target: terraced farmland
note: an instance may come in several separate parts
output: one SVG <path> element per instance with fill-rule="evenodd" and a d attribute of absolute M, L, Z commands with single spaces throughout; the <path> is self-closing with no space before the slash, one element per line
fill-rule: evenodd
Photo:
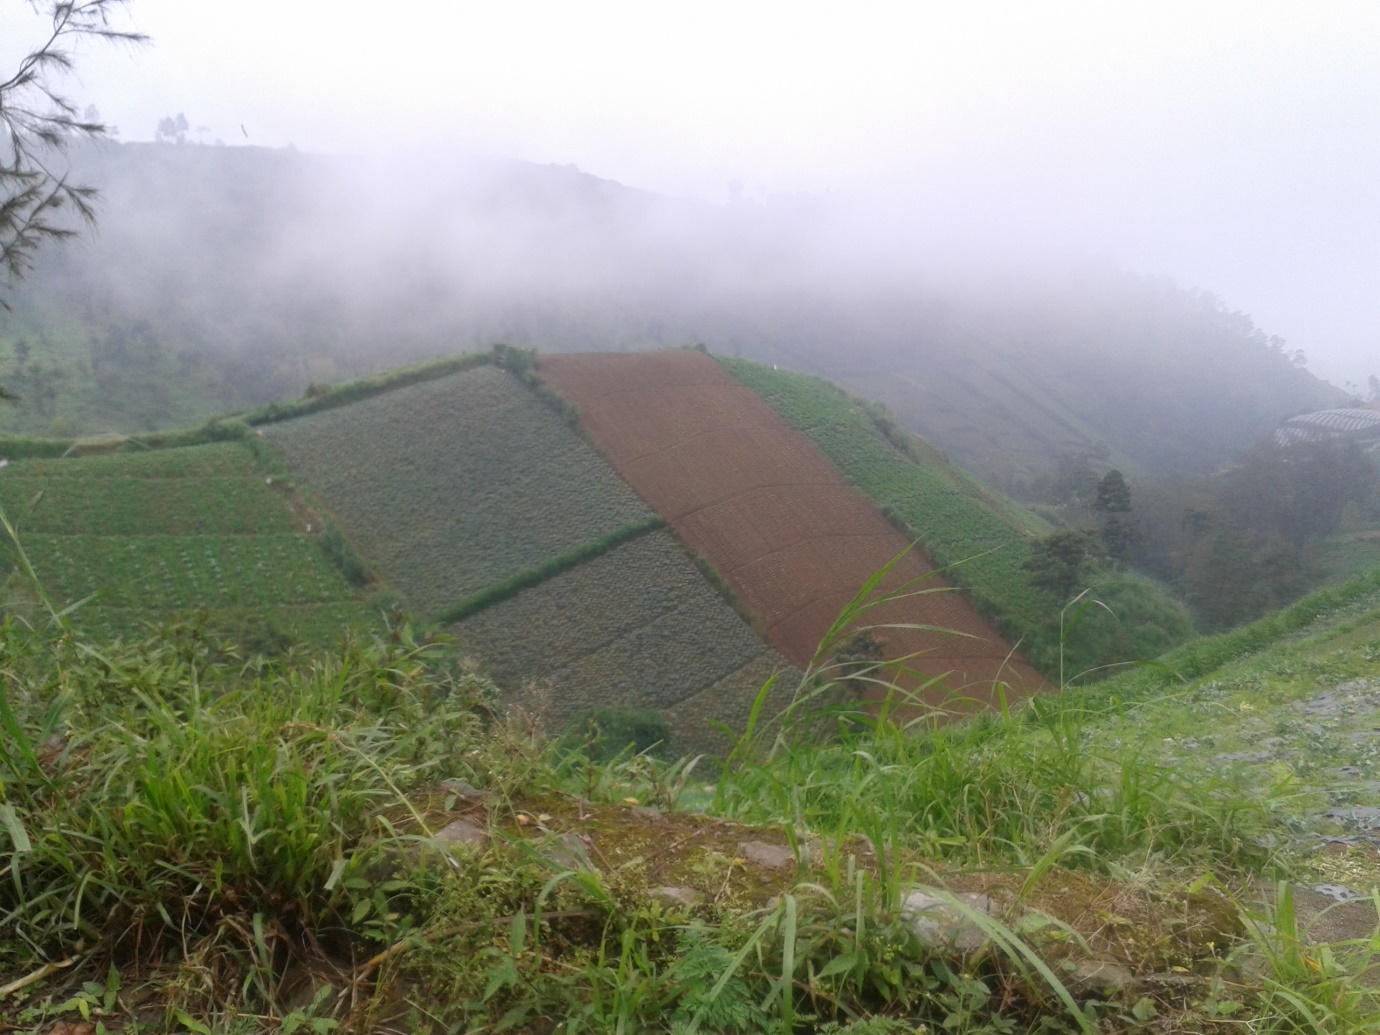
<path fill-rule="evenodd" d="M 653 517 L 652 513 L 593 450 L 525 386 L 500 368 L 483 366 L 391 391 L 349 406 L 264 426 L 264 435 L 311 494 L 332 513 L 349 539 L 407 598 L 422 616 L 433 616 L 487 588 L 622 527 Z"/>
<path fill-rule="evenodd" d="M 592 354 L 543 357 L 537 370 L 545 383 L 578 408 L 583 426 L 630 484 L 725 578 L 748 611 L 762 620 L 773 645 L 795 665 L 805 666 L 838 614 L 872 573 L 905 551 L 908 543 L 811 443 L 804 439 L 765 402 L 709 357 L 692 350 L 641 354 Z M 890 584 L 916 583 L 941 590 L 880 607 L 868 615 L 870 624 L 925 626 L 954 631 L 950 635 L 916 628 L 888 628 L 875 634 L 874 643 L 889 658 L 910 657 L 909 666 L 923 677 L 944 677 L 944 687 L 934 686 L 933 701 L 957 693 L 975 699 L 985 699 L 998 679 L 1007 684 L 1009 698 L 1044 685 L 1041 678 L 958 593 L 946 591 L 926 558 L 914 551 L 897 563 Z"/>
<path fill-rule="evenodd" d="M 603 707 L 637 707 L 664 711 L 681 747 L 705 744 L 710 722 L 743 718 L 763 681 L 789 664 L 761 640 L 706 579 L 669 532 L 656 530 L 660 519 L 623 481 L 608 463 L 522 380 L 496 366 L 482 366 L 400 387 L 361 402 L 267 425 L 263 435 L 315 501 L 327 510 L 370 565 L 424 617 L 445 621 L 448 613 L 467 615 L 446 627 L 483 671 L 558 728 L 578 714 Z"/>
<path fill-rule="evenodd" d="M 379 621 L 352 593 L 308 527 L 328 519 L 374 575 L 422 620 L 451 621 L 464 650 L 503 686 L 528 698 L 555 726 L 589 709 L 633 706 L 663 710 L 684 744 L 703 744 L 711 722 L 743 720 L 759 687 L 774 673 L 805 666 L 839 612 L 870 574 L 906 549 L 906 539 L 770 406 L 705 355 L 676 353 L 555 357 L 539 361 L 540 377 L 581 408 L 584 429 L 608 455 L 608 460 L 521 376 L 491 362 L 423 373 L 338 406 L 293 408 L 251 416 L 264 440 L 16 463 L 0 472 L 0 500 L 57 604 L 93 597 L 77 612 L 79 624 L 105 635 L 132 635 L 151 619 L 194 608 L 260 616 L 306 638 L 329 642 L 345 628 Z M 872 611 L 869 623 L 891 625 L 863 646 L 891 657 L 915 655 L 916 679 L 945 676 L 929 699 L 951 705 L 955 693 L 982 700 L 1000 678 L 1012 698 L 1041 683 L 959 594 L 941 589 Z M 766 644 L 697 567 L 690 550 L 714 568 L 767 637 Z M 928 561 L 914 553 L 899 562 L 891 584 L 927 577 Z"/>
<path fill-rule="evenodd" d="M 360 603 L 293 512 L 280 485 L 276 487 L 244 443 L 223 443 L 156 451 L 13 462 L 0 472 L 0 506 L 19 531 L 20 541 L 55 607 L 86 600 L 71 616 L 77 629 L 107 637 L 132 637 L 175 613 L 206 610 L 218 619 L 239 620 L 250 617 L 298 640 L 333 643 L 347 627 L 373 628 L 380 622 L 373 609 Z M 16 559 L 8 547 L 10 568 Z"/>

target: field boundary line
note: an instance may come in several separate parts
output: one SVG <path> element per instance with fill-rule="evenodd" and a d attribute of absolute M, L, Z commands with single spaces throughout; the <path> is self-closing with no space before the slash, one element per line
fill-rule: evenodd
<path fill-rule="evenodd" d="M 588 561 L 592 560 L 638 538 L 666 527 L 667 521 L 658 514 L 643 520 L 626 525 L 594 540 L 587 542 L 488 587 L 442 612 L 433 619 L 434 624 L 450 625 L 461 621 Z"/>

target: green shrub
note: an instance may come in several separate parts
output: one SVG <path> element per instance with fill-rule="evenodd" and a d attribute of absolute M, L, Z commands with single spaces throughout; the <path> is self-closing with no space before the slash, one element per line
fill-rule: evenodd
<path fill-rule="evenodd" d="M 327 557 L 350 585 L 357 587 L 364 587 L 374 581 L 373 576 L 350 544 L 334 524 L 328 521 L 324 525 L 318 539 L 318 543 Z"/>
<path fill-rule="evenodd" d="M 649 754 L 664 760 L 672 757 L 672 735 L 664 713 L 657 710 L 624 707 L 596 709 L 577 717 L 569 726 L 563 739 L 565 747 L 582 750 L 592 762 L 604 763 L 625 755 Z"/>

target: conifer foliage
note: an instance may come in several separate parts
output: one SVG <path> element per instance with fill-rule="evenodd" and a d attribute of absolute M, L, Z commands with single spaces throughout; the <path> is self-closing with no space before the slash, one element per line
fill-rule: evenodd
<path fill-rule="evenodd" d="M 118 43 L 142 43 L 146 36 L 116 28 L 113 17 L 129 0 L 57 0 L 32 7 L 45 23 L 34 27 L 34 44 L 7 79 L 0 80 L 0 272 L 16 280 L 32 268 L 34 254 L 42 244 L 70 237 L 94 221 L 95 188 L 72 182 L 61 159 L 72 143 L 105 135 L 109 130 L 92 107 L 80 113 L 75 102 L 62 92 L 61 80 L 73 67 L 73 49 L 79 40 L 89 38 Z"/>

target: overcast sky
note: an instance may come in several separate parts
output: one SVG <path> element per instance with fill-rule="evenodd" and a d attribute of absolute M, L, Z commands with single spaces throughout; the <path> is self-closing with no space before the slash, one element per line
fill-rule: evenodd
<path fill-rule="evenodd" d="M 564 164 L 645 189 L 723 202 L 735 180 L 747 191 L 829 193 L 853 203 L 942 218 L 949 230 L 994 243 L 1042 240 L 1112 256 L 1124 266 L 1212 291 L 1308 356 L 1310 370 L 1339 384 L 1380 370 L 1380 1 L 1031 2 L 789 3 L 416 0 L 391 7 L 310 0 L 241 0 L 225 5 L 181 0 L 132 0 L 127 23 L 153 37 L 153 46 L 130 53 L 83 51 L 74 95 L 96 104 L 125 140 L 150 140 L 160 117 L 183 112 L 205 140 L 338 152 L 440 151 L 491 154 Z M 22 0 L 0 0 L 0 59 L 12 67 L 27 6 Z"/>

